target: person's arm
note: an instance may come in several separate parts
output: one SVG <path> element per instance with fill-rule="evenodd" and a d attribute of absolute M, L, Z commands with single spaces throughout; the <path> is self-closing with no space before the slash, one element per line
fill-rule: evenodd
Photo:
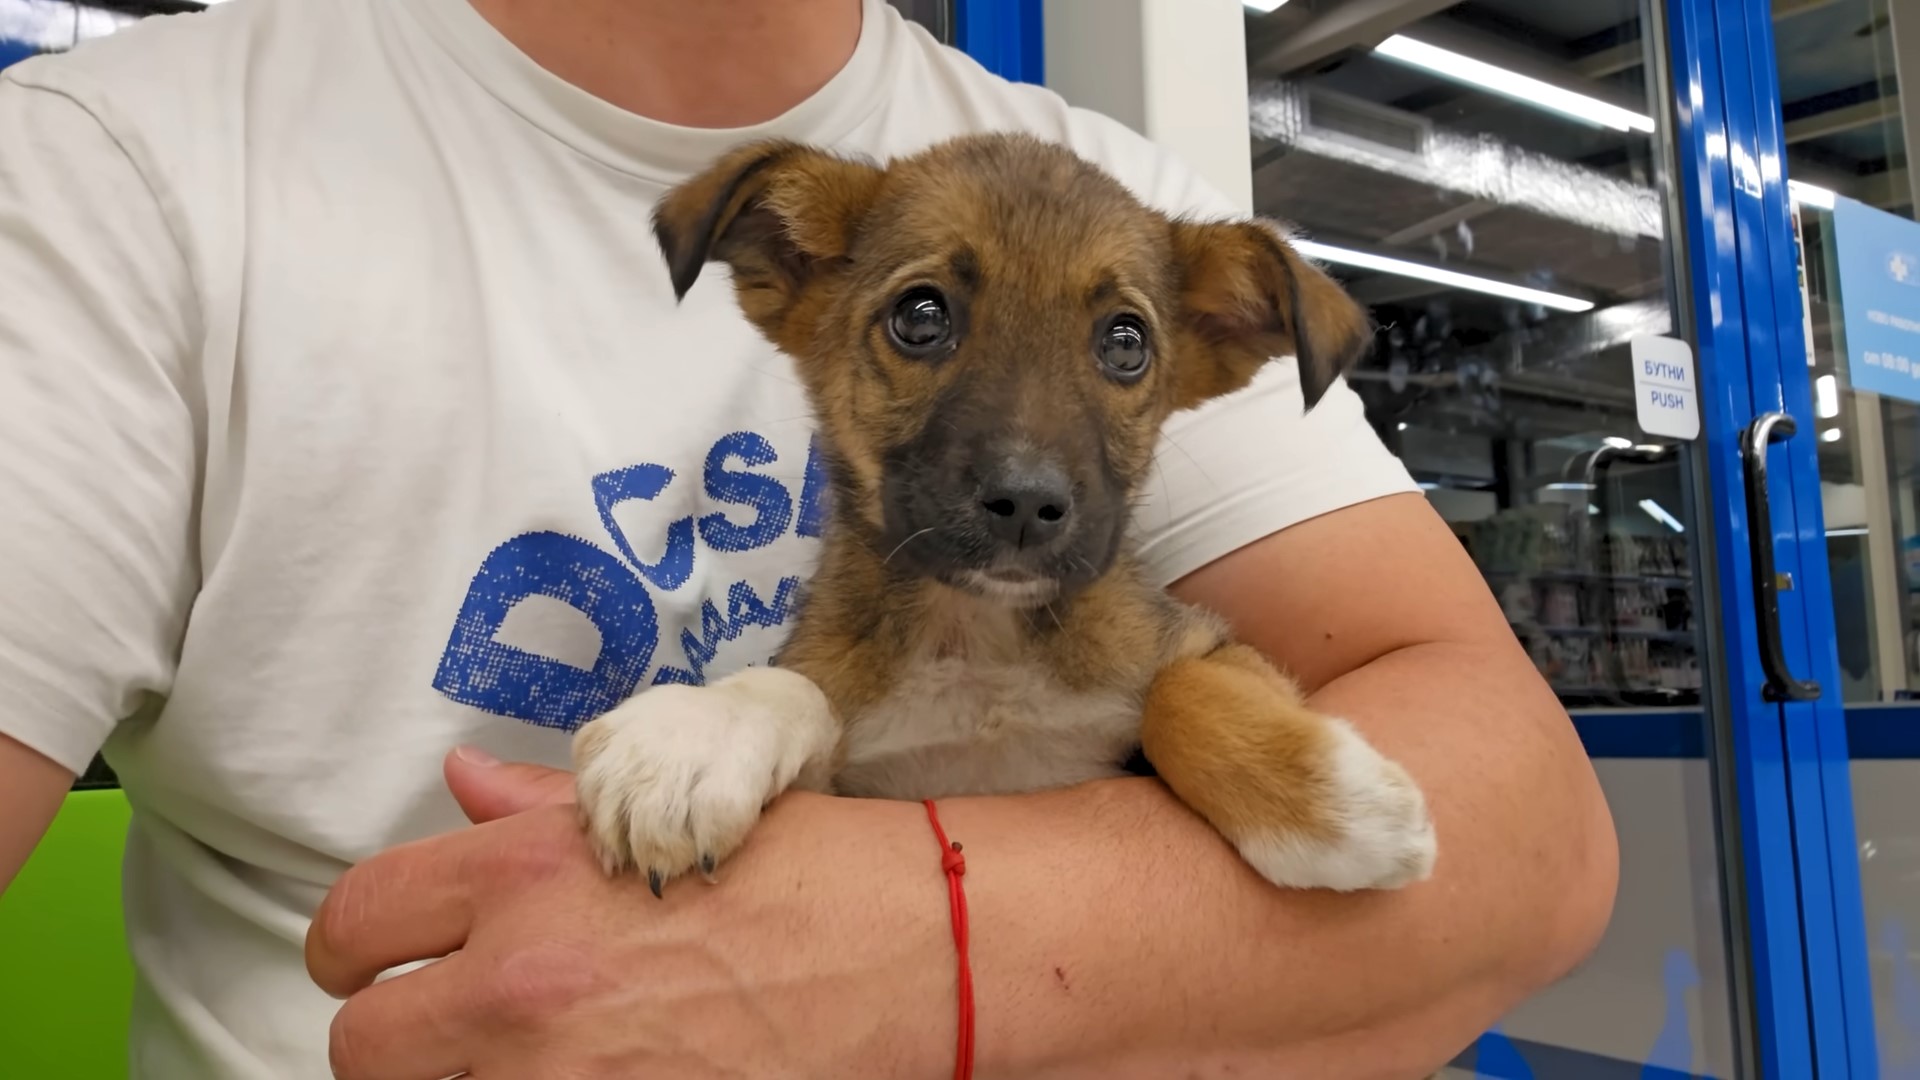
<path fill-rule="evenodd" d="M 0 70 L 0 393 L 0 751 L 0 889 L 7 885 L 39 839 L 76 774 L 85 770 L 119 718 L 132 714 L 145 694 L 165 692 L 197 578 L 191 525 L 197 482 L 196 423 L 183 391 L 197 307 L 182 254 L 152 185 L 88 104 L 71 67 L 49 57 Z"/>
<path fill-rule="evenodd" d="M 75 778 L 74 772 L 12 739 L 0 734 L 0 894 L 4 894 L 53 819 Z"/>
<path fill-rule="evenodd" d="M 1278 890 L 1255 876 L 1223 841 L 1153 780 L 1106 781 L 1040 795 L 941 801 L 941 817 L 966 854 L 982 1080 L 1158 1080 L 1164 1076 L 1412 1080 L 1444 1062 L 1511 1006 L 1567 972 L 1595 945 L 1611 910 L 1616 866 L 1609 816 L 1567 718 L 1520 651 L 1456 542 L 1417 495 L 1354 506 L 1293 527 L 1189 576 L 1177 591 L 1226 610 L 1249 640 L 1290 661 L 1324 708 L 1345 714 L 1424 783 L 1440 833 L 1440 858 L 1433 880 L 1397 893 L 1343 895 Z M 937 850 L 919 805 L 794 794 L 778 800 L 713 890 L 689 881 L 655 902 L 642 881 L 607 881 L 578 832 L 566 773 L 524 765 L 486 766 L 450 757 L 448 783 L 477 826 L 391 850 L 350 869 L 327 896 L 308 939 L 308 965 L 322 988 L 348 999 L 332 1028 L 334 1067 L 342 1080 L 427 1080 L 468 1070 L 520 1077 L 638 1075 L 667 1061 L 675 1077 L 758 1075 L 915 1078 L 952 1070 L 955 962 Z M 382 970 L 452 954 L 429 968 L 375 984 Z"/>
<path fill-rule="evenodd" d="M 1285 662 L 1311 689 L 1316 707 L 1349 719 L 1423 783 L 1437 824 L 1441 852 L 1433 880 L 1400 892 L 1346 896 L 1273 890 L 1158 783 L 1121 781 L 1038 798 L 965 800 L 942 805 L 951 834 L 966 843 L 984 1075 L 1018 1077 L 1296 1076 L 1309 1078 L 1418 1077 L 1442 1064 L 1512 1006 L 1569 972 L 1595 947 L 1611 913 L 1618 865 L 1610 814 L 1568 718 L 1513 637 L 1463 549 L 1419 495 L 1368 502 L 1291 528 L 1191 574 L 1174 591 L 1227 614 L 1245 639 Z"/>

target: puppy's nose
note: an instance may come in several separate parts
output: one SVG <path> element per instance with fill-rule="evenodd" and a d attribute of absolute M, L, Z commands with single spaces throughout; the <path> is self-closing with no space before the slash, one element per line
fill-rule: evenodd
<path fill-rule="evenodd" d="M 1072 509 L 1072 485 L 1064 470 L 1052 462 L 1025 457 L 1007 457 L 994 468 L 981 490 L 980 501 L 989 533 L 999 541 L 1017 550 L 1043 546 L 1057 538 L 1066 528 Z"/>

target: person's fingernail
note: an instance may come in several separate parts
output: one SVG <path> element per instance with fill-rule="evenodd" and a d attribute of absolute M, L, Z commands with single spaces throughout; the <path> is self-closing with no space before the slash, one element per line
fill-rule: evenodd
<path fill-rule="evenodd" d="M 492 767 L 500 764 L 500 760 L 483 750 L 476 747 L 463 745 L 455 749 L 455 755 L 468 764 L 483 767 Z"/>

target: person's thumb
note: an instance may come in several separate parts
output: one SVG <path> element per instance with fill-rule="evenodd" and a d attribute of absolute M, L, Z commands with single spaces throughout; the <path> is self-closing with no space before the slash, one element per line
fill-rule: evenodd
<path fill-rule="evenodd" d="M 572 772 L 526 763 L 503 763 L 474 747 L 461 747 L 448 754 L 444 764 L 445 781 L 458 804 L 473 823 L 480 824 L 545 806 L 573 802 L 576 795 Z"/>

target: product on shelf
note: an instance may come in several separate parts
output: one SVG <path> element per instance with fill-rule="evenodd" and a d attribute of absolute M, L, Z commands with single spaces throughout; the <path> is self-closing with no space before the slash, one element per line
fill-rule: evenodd
<path fill-rule="evenodd" d="M 1585 506 L 1551 503 L 1509 509 L 1462 528 L 1462 539 L 1483 573 L 1514 630 L 1545 677 L 1563 697 L 1616 701 L 1636 692 L 1660 701 L 1668 695 L 1698 693 L 1702 683 L 1693 635 L 1689 556 L 1684 536 L 1588 530 Z"/>

